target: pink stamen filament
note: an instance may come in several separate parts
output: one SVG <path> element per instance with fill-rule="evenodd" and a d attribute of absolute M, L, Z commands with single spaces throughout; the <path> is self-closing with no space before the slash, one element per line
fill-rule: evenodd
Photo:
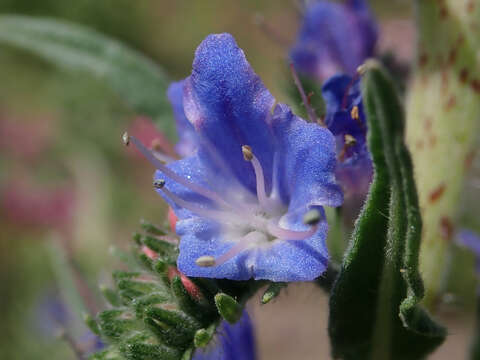
<path fill-rule="evenodd" d="M 219 266 L 223 264 L 248 248 L 252 243 L 256 242 L 265 237 L 265 235 L 257 231 L 253 231 L 248 234 L 241 239 L 231 248 L 227 252 L 216 259 L 215 260 L 215 264 L 212 266 Z"/>
<path fill-rule="evenodd" d="M 318 228 L 318 225 L 313 225 L 309 230 L 303 231 L 297 231 L 285 229 L 271 222 L 269 222 L 267 226 L 268 232 L 279 239 L 284 240 L 304 240 L 314 235 Z"/>
<path fill-rule="evenodd" d="M 309 118 L 312 123 L 317 123 L 317 117 L 315 113 L 315 111 L 311 105 L 310 99 L 306 95 L 293 63 L 290 66 L 291 71 L 294 82 L 299 92 L 307 112 Z"/>
<path fill-rule="evenodd" d="M 176 182 L 205 197 L 223 205 L 229 208 L 232 207 L 216 193 L 208 189 L 202 187 L 178 175 L 166 166 L 146 147 L 134 136 L 130 136 L 129 139 L 137 148 L 158 170 L 162 172 L 168 177 Z"/>

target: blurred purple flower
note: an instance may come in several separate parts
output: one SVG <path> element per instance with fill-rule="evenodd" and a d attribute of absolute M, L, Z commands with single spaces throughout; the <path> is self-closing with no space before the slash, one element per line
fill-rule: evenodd
<path fill-rule="evenodd" d="M 366 142 L 367 123 L 363 107 L 360 85 L 360 81 L 347 75 L 335 75 L 326 81 L 322 88 L 322 92 L 326 105 L 326 113 L 325 122 L 328 128 L 334 135 L 336 139 L 337 155 L 337 163 L 335 174 L 344 191 L 346 197 L 357 195 L 361 197 L 366 196 L 373 173 L 373 166 Z"/>
<path fill-rule="evenodd" d="M 457 234 L 456 239 L 457 243 L 471 250 L 475 257 L 475 270 L 477 275 L 480 276 L 480 236 L 475 232 L 465 229 L 461 229 Z"/>
<path fill-rule="evenodd" d="M 48 292 L 39 300 L 35 308 L 36 318 L 36 323 L 38 328 L 42 334 L 46 334 L 50 337 L 56 335 L 60 328 L 64 328 L 71 319 L 72 317 L 70 312 L 58 295 L 52 292 Z"/>
<path fill-rule="evenodd" d="M 35 322 L 40 334 L 50 337 L 57 337 L 60 331 L 67 331 L 72 324 L 73 321 L 80 321 L 73 316 L 69 308 L 55 292 L 48 292 L 39 300 L 35 309 Z M 105 346 L 98 336 L 97 336 L 87 329 L 80 338 L 72 340 L 81 352 L 85 354 L 90 354 L 97 351 L 102 350 Z"/>
<path fill-rule="evenodd" d="M 217 330 L 217 336 L 213 341 L 215 342 L 205 349 L 198 349 L 191 360 L 256 360 L 256 350 L 254 334 L 252 323 L 246 311 L 245 310 L 240 320 L 236 323 L 232 325 L 225 321 L 221 323 Z"/>
<path fill-rule="evenodd" d="M 251 278 L 277 281 L 309 281 L 319 276 L 326 270 L 328 255 L 325 240 L 328 228 L 322 206 L 339 206 L 343 200 L 342 192 L 335 182 L 335 140 L 330 131 L 313 123 L 308 123 L 294 115 L 285 104 L 274 105 L 275 100 L 252 69 L 231 34 L 209 35 L 196 50 L 192 75 L 183 82 L 183 104 L 186 117 L 196 130 L 197 151 L 187 157 L 165 166 L 144 146 L 134 137 L 129 138 L 157 168 L 155 186 L 177 215 L 176 231 L 181 237 L 178 267 L 185 275 L 242 280 Z M 316 210 L 313 221 L 304 224 L 304 216 L 312 209 Z"/>
<path fill-rule="evenodd" d="M 318 82 L 322 82 L 329 77 L 339 72 L 345 72 L 353 76 L 358 66 L 362 64 L 366 59 L 373 56 L 377 40 L 377 25 L 367 5 L 365 0 L 348 0 L 343 4 L 326 1 L 313 1 L 307 5 L 303 21 L 295 43 L 290 53 L 290 57 L 295 67 L 301 74 L 315 78 Z"/>

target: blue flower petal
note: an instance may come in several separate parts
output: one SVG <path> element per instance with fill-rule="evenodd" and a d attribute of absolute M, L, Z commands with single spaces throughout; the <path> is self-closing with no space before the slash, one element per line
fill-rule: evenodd
<path fill-rule="evenodd" d="M 194 153 L 193 155 L 171 163 L 167 166 L 175 173 L 186 180 L 211 191 L 227 187 L 224 183 L 223 177 L 214 171 L 199 159 L 198 153 Z M 159 170 L 155 171 L 154 180 L 162 179 L 166 181 L 165 188 L 182 199 L 205 209 L 213 209 L 216 207 L 212 204 L 212 200 L 205 197 L 177 182 L 171 179 Z M 159 193 L 172 208 L 179 219 L 183 219 L 199 215 L 193 213 L 187 209 L 177 204 L 164 194 L 163 190 L 157 189 L 157 193 Z"/>
<path fill-rule="evenodd" d="M 271 244 L 267 244 L 263 247 L 246 250 L 221 265 L 212 267 L 199 267 L 194 261 L 202 256 L 209 255 L 217 258 L 229 251 L 237 243 L 231 237 L 227 236 L 218 223 L 199 218 L 192 218 L 178 222 L 176 226 L 177 233 L 182 239 L 180 246 L 180 253 L 177 263 L 178 268 L 184 273 L 192 277 L 226 278 L 236 280 L 247 280 L 253 277 L 258 280 L 263 279 L 274 281 L 310 281 L 322 275 L 326 269 L 328 262 L 328 251 L 325 243 L 328 227 L 322 210 L 322 220 L 319 224 L 317 232 L 309 238 L 304 240 L 276 240 Z M 286 228 L 302 231 L 308 229 L 300 222 L 303 226 L 298 226 L 298 218 L 303 219 L 304 211 L 298 213 L 299 217 L 295 219 L 295 223 L 285 220 Z"/>
<path fill-rule="evenodd" d="M 241 145 L 248 145 L 252 147 L 256 155 L 264 166 L 267 186 L 271 187 L 271 172 L 273 148 L 273 142 L 266 119 L 275 100 L 248 63 L 243 52 L 237 45 L 233 37 L 228 34 L 209 35 L 200 45 L 196 51 L 192 74 L 185 82 L 184 95 L 185 114 L 204 141 L 210 144 L 216 156 L 222 158 L 233 173 L 251 190 L 255 191 L 255 180 L 250 164 L 244 161 L 241 150 Z M 206 151 L 205 156 L 212 156 Z"/>
<path fill-rule="evenodd" d="M 328 227 L 323 210 L 321 208 L 322 219 L 318 226 L 317 232 L 309 238 L 304 240 L 276 240 L 268 250 L 264 251 L 258 251 L 256 255 L 255 268 L 255 278 L 279 282 L 296 281 L 311 281 L 322 275 L 326 270 L 328 263 L 328 251 L 325 241 L 328 231 Z M 304 226 L 300 228 L 305 211 L 297 212 L 298 218 L 289 214 L 282 223 L 288 226 L 288 228 L 300 231 L 308 229 Z M 271 270 L 276 268 L 276 272 Z"/>
<path fill-rule="evenodd" d="M 172 106 L 176 123 L 176 127 L 179 140 L 175 148 L 178 154 L 183 157 L 192 154 L 197 147 L 197 136 L 193 126 L 185 116 L 183 102 L 183 92 L 184 80 L 171 83 L 167 91 L 167 96 Z"/>
<path fill-rule="evenodd" d="M 272 127 L 277 140 L 278 154 L 278 170 L 276 176 L 283 202 L 289 203 L 289 209 L 293 210 L 310 205 L 337 206 L 342 205 L 343 197 L 340 187 L 335 183 L 334 171 L 336 164 L 335 140 L 330 131 L 315 124 L 308 123 L 294 115 L 285 105 L 279 105 L 276 109 Z"/>
<path fill-rule="evenodd" d="M 249 280 L 253 275 L 253 269 L 249 266 L 247 262 L 252 251 L 245 251 L 221 265 L 213 267 L 200 267 L 194 262 L 200 257 L 206 255 L 213 256 L 217 258 L 226 253 L 229 249 L 235 245 L 234 239 L 226 237 L 221 225 L 213 221 L 208 220 L 204 218 L 194 217 L 176 223 L 176 233 L 181 236 L 180 253 L 177 262 L 178 269 L 189 276 L 197 277 L 220 278 L 225 278 L 237 280 Z"/>

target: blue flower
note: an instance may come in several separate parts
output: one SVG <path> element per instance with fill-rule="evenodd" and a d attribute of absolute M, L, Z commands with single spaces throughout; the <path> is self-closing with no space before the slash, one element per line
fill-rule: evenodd
<path fill-rule="evenodd" d="M 35 321 L 39 328 L 41 334 L 48 334 L 48 336 L 53 336 L 60 328 L 65 327 L 72 321 L 72 315 L 69 309 L 59 297 L 58 295 L 51 292 L 42 295 L 42 298 L 37 303 L 35 307 L 36 318 Z"/>
<path fill-rule="evenodd" d="M 69 308 L 56 293 L 49 292 L 42 296 L 42 299 L 35 305 L 35 312 L 36 314 L 35 321 L 38 328 L 38 333 L 46 335 L 50 337 L 58 336 L 58 331 L 60 330 L 68 332 L 70 328 L 73 328 L 79 324 L 74 324 L 78 319 L 75 318 Z M 99 337 L 94 334 L 88 329 L 83 335 L 77 338 L 72 338 L 79 350 L 87 354 L 102 350 L 105 346 Z"/>
<path fill-rule="evenodd" d="M 459 244 L 471 250 L 475 257 L 475 269 L 477 276 L 480 276 L 480 236 L 476 233 L 470 230 L 463 229 L 458 232 L 456 237 Z"/>
<path fill-rule="evenodd" d="M 213 344 L 204 350 L 198 349 L 191 360 L 256 360 L 256 351 L 254 335 L 251 321 L 246 311 L 245 311 L 239 321 L 232 325 L 225 321 L 221 323 L 217 330 L 217 335 Z"/>
<path fill-rule="evenodd" d="M 183 91 L 184 81 L 178 81 L 180 82 L 175 82 L 170 85 L 167 91 L 167 96 L 172 106 L 176 123 L 176 127 L 179 140 L 175 147 L 176 152 L 183 157 L 190 155 L 194 152 L 197 147 L 197 140 L 195 131 L 193 125 L 188 120 L 185 115 L 183 105 Z"/>
<path fill-rule="evenodd" d="M 337 166 L 335 172 L 338 181 L 341 185 L 344 191 L 346 196 L 355 195 L 364 196 L 367 192 L 372 178 L 373 168 L 371 157 L 366 142 L 367 125 L 363 105 L 359 79 L 354 79 L 347 75 L 335 75 L 326 81 L 322 88 L 322 92 L 326 105 L 326 113 L 325 122 L 328 128 L 334 135 L 336 139 L 337 155 Z"/>
<path fill-rule="evenodd" d="M 357 68 L 368 58 L 373 56 L 377 39 L 377 26 L 364 0 L 348 0 L 343 4 L 326 1 L 314 1 L 308 5 L 296 42 L 290 53 L 290 57 L 297 71 L 321 81 L 339 72 L 345 72 L 353 76 Z"/>
<path fill-rule="evenodd" d="M 135 137 L 129 138 L 157 168 L 154 185 L 173 209 L 179 220 L 176 225 L 176 232 L 181 238 L 178 268 L 188 276 L 245 280 L 250 278 L 277 281 L 309 281 L 319 276 L 326 270 L 328 255 L 325 240 L 328 228 L 322 206 L 339 206 L 344 199 L 341 190 L 335 182 L 335 139 L 329 130 L 303 120 L 294 115 L 286 105 L 278 104 L 252 69 L 231 34 L 209 35 L 196 50 L 192 74 L 183 84 L 183 101 L 185 115 L 196 130 L 197 151 L 183 159 L 163 166 Z"/>

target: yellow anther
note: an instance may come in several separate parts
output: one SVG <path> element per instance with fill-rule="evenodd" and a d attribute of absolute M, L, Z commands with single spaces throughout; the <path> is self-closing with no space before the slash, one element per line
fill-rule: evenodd
<path fill-rule="evenodd" d="M 349 134 L 345 134 L 344 138 L 345 144 L 348 147 L 354 145 L 356 143 L 356 139 L 351 135 Z"/>
<path fill-rule="evenodd" d="M 161 141 L 157 138 L 156 138 L 151 141 L 151 143 L 150 148 L 155 151 L 160 152 L 162 152 L 162 148 Z"/>
<path fill-rule="evenodd" d="M 252 149 L 251 147 L 247 145 L 243 145 L 242 147 L 242 151 L 244 159 L 247 161 L 251 161 L 253 158 L 253 154 Z"/>
<path fill-rule="evenodd" d="M 198 266 L 203 267 L 210 267 L 215 266 L 215 258 L 212 256 L 202 256 L 198 258 L 195 261 Z"/>
<path fill-rule="evenodd" d="M 162 189 L 165 185 L 165 180 L 163 179 L 156 179 L 155 181 L 154 179 L 153 186 L 157 189 Z"/>
<path fill-rule="evenodd" d="M 125 146 L 128 146 L 130 143 L 130 137 L 128 133 L 129 132 L 125 132 L 122 136 L 122 140 Z"/>
<path fill-rule="evenodd" d="M 351 115 L 352 119 L 357 120 L 359 119 L 359 110 L 358 106 L 354 106 L 351 111 Z"/>
<path fill-rule="evenodd" d="M 304 224 L 308 225 L 313 226 L 319 223 L 321 219 L 321 215 L 319 211 L 316 209 L 311 209 L 313 210 L 309 210 L 304 216 L 303 220 Z"/>
<path fill-rule="evenodd" d="M 279 102 L 275 99 L 274 103 L 270 109 L 270 114 L 273 115 L 274 115 L 275 108 L 277 107 L 278 103 Z"/>

